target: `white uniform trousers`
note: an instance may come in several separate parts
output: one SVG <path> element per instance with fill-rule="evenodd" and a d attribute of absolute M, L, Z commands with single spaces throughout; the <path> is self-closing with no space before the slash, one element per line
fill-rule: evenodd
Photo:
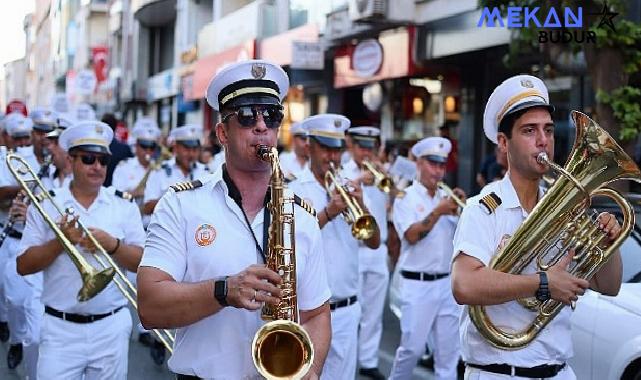
<path fill-rule="evenodd" d="M 383 315 L 387 290 L 389 282 L 389 272 L 387 264 L 387 246 L 382 242 L 380 247 L 376 250 L 369 250 L 365 252 L 359 252 L 359 259 L 360 285 L 359 300 L 362 310 L 359 328 L 358 347 L 358 361 L 361 368 L 378 368 L 378 354 L 383 328 Z"/>
<path fill-rule="evenodd" d="M 354 304 L 336 309 L 331 312 L 331 322 L 332 334 L 330 348 L 323 369 L 321 380 L 338 380 L 345 379 L 353 380 L 356 375 L 356 371 L 358 332 L 358 328 L 361 312 L 360 301 Z"/>
<path fill-rule="evenodd" d="M 65 321 L 57 317 L 45 314 L 43 319 L 38 366 L 38 380 L 58 379 L 79 380 L 94 380 L 102 379 L 123 380 L 127 379 L 129 339 L 132 327 L 132 320 L 128 309 L 124 306 L 119 312 L 95 322 L 83 324 Z"/>
<path fill-rule="evenodd" d="M 3 243 L 0 247 L 0 321 L 4 322 L 8 322 L 8 306 L 6 293 L 5 288 L 6 288 L 5 281 L 5 268 L 9 260 L 15 259 L 15 252 L 17 248 L 18 240 L 8 237 L 6 237 Z"/>
<path fill-rule="evenodd" d="M 435 379 L 440 380 L 457 380 L 457 366 L 460 355 L 458 325 L 459 327 L 460 306 L 456 304 L 452 294 L 450 278 L 446 277 L 435 281 L 424 281 L 401 278 L 401 342 L 396 354 L 390 377 L 390 379 L 410 379 L 414 368 L 418 360 L 425 350 L 425 346 L 429 333 L 433 332 L 433 344 L 430 348 L 434 356 L 434 363 Z"/>
<path fill-rule="evenodd" d="M 513 377 L 509 375 L 499 374 L 483 371 L 479 369 L 475 368 L 467 367 L 465 373 L 464 380 L 529 380 L 527 379 L 536 380 L 538 379 L 525 378 L 523 377 Z M 547 378 L 544 380 L 576 380 L 576 376 L 572 369 L 569 365 L 566 365 L 555 377 L 551 378 Z"/>

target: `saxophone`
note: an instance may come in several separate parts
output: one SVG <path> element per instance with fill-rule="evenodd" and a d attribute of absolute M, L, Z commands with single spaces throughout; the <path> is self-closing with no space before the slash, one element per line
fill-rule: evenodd
<path fill-rule="evenodd" d="M 569 249 L 574 248 L 576 253 L 567 271 L 577 277 L 588 280 L 605 264 L 630 233 L 635 223 L 634 209 L 619 193 L 604 186 L 613 181 L 623 179 L 641 182 L 641 172 L 634 162 L 606 131 L 586 115 L 572 110 L 571 117 L 576 129 L 576 137 L 574 145 L 564 168 L 549 160 L 545 153 L 539 153 L 537 162 L 547 165 L 560 175 L 507 243 L 491 260 L 490 267 L 495 270 L 518 275 L 532 262 L 536 263 L 536 271 L 544 271 L 557 263 Z M 527 346 L 561 310 L 564 305 L 552 299 L 542 302 L 529 298 L 517 302 L 534 313 L 532 323 L 521 331 L 506 331 L 497 326 L 489 319 L 484 306 L 469 306 L 469 315 L 481 335 L 493 346 L 505 350 L 514 350 Z M 622 228 L 619 237 L 608 245 L 604 243 L 606 236 L 599 228 L 596 217 L 587 213 L 593 196 L 603 196 L 611 198 L 619 207 L 623 216 Z"/>
<path fill-rule="evenodd" d="M 294 236 L 294 195 L 285 187 L 284 176 L 279 165 L 277 148 L 260 145 L 256 154 L 263 160 L 271 162 L 272 172 L 270 187 L 271 199 L 268 208 L 271 215 L 271 223 L 269 227 L 269 240 L 266 257 L 267 267 L 282 276 L 282 282 L 279 286 L 282 292 L 282 297 L 278 306 L 265 305 L 262 310 L 262 319 L 268 322 L 261 327 L 255 335 L 252 344 L 252 357 L 257 371 L 267 379 L 301 379 L 311 368 L 314 356 L 313 344 L 308 334 L 298 322 L 298 314 L 296 290 L 296 266 Z"/>

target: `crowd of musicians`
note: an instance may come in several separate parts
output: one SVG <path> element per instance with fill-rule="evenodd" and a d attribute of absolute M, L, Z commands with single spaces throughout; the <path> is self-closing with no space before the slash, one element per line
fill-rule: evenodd
<path fill-rule="evenodd" d="M 544 82 L 528 74 L 508 78 L 493 91 L 485 110 L 483 126 L 486 136 L 507 159 L 507 173 L 471 197 L 445 183 L 446 167 L 453 145 L 444 137 L 425 137 L 412 146 L 404 160 L 415 173 L 409 181 L 394 173 L 395 164 L 382 154 L 380 128 L 353 124 L 342 114 L 316 114 L 290 127 L 292 150 L 268 161 L 260 151 L 277 145 L 289 80 L 282 68 L 267 61 L 246 61 L 228 66 L 213 77 L 207 91 L 207 103 L 222 116 L 211 132 L 223 149 L 213 156 L 202 153 L 203 128 L 193 125 L 178 126 L 164 139 L 153 118 L 139 117 L 130 133 L 133 156 L 116 164 L 109 188 L 103 185 L 117 155 L 113 123 L 98 121 L 89 107 L 61 114 L 45 107 L 31 110 L 14 106 L 2 121 L 3 149 L 0 166 L 0 200 L 4 205 L 0 253 L 0 340 L 9 345 L 7 364 L 13 369 L 22 361 L 29 379 L 126 379 L 132 321 L 123 284 L 130 281 L 141 324 L 137 329 L 158 364 L 167 356 L 169 368 L 180 379 L 250 379 L 267 377 L 299 359 L 302 370 L 291 376 L 312 379 L 386 378 L 379 369 L 379 349 L 383 327 L 382 318 L 392 267 L 388 248 L 400 243 L 400 256 L 393 265 L 400 282 L 401 339 L 388 378 L 408 380 L 428 345 L 437 379 L 456 379 L 458 362 L 463 359 L 466 379 L 540 378 L 575 379 L 566 361 L 572 356 L 569 316 L 572 308 L 566 307 L 527 344 L 507 349 L 487 340 L 469 314 L 471 306 L 483 306 L 493 324 L 509 332 L 522 331 L 535 316 L 517 301 L 527 297 L 573 305 L 588 287 L 605 294 L 617 294 L 621 283 L 621 259 L 617 253 L 588 281 L 569 274 L 573 250 L 542 272 L 533 263 L 516 275 L 492 269 L 492 257 L 506 243 L 544 195 L 540 180 L 549 169 L 539 156 L 554 157 L 554 112 Z M 296 338 L 307 344 L 299 356 L 295 348 L 264 350 L 256 342 L 266 306 L 287 314 L 303 331 Z M 616 218 L 602 212 L 598 226 L 611 242 L 622 232 Z M 275 173 L 284 174 L 287 199 L 276 199 L 280 186 Z M 279 265 L 268 265 L 275 250 L 286 255 Z M 275 229 L 280 223 L 281 236 L 291 236 L 290 246 L 279 241 Z M 291 205 L 292 212 L 276 213 L 274 205 Z M 266 347 L 286 335 L 262 342 Z"/>

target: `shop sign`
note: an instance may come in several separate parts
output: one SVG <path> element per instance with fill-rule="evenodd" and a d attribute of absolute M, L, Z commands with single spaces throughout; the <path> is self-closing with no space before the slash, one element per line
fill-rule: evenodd
<path fill-rule="evenodd" d="M 355 72 L 358 76 L 366 78 L 375 75 L 381 67 L 383 62 L 383 49 L 380 43 L 375 39 L 369 39 L 359 42 L 356 46 L 352 55 L 352 65 Z"/>
<path fill-rule="evenodd" d="M 323 70 L 324 66 L 324 54 L 322 46 L 320 42 L 314 42 L 292 41 L 292 57 L 291 68 L 296 69 L 302 69 Z"/>

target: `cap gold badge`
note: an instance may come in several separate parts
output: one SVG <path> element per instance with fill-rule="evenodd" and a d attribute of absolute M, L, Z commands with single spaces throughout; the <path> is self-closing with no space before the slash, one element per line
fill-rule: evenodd
<path fill-rule="evenodd" d="M 251 69 L 251 74 L 254 79 L 263 79 L 266 73 L 266 67 L 264 64 L 258 63 L 253 63 Z"/>

